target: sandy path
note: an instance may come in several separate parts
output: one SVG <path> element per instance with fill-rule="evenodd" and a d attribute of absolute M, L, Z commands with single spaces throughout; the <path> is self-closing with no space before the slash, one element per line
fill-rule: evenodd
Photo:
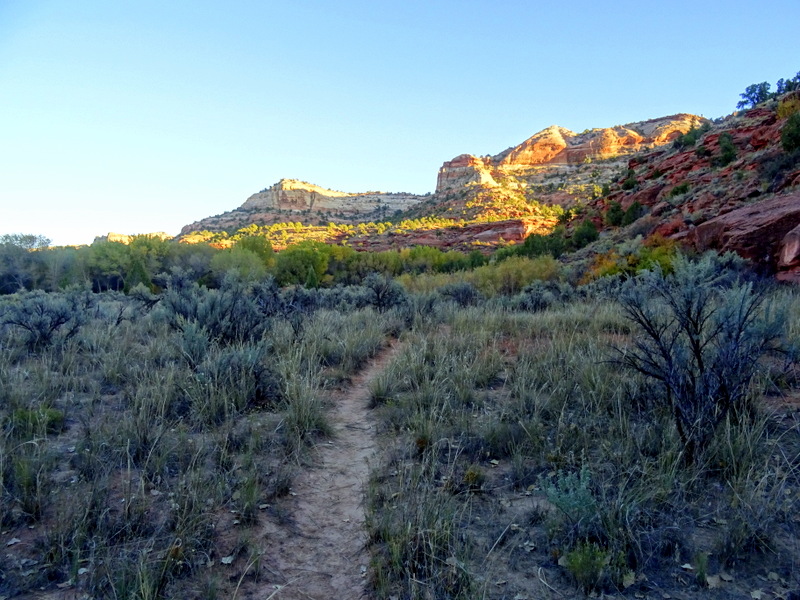
<path fill-rule="evenodd" d="M 370 382 L 381 373 L 400 345 L 396 344 L 384 350 L 355 377 L 351 385 L 334 395 L 330 417 L 335 433 L 331 440 L 320 444 L 318 464 L 301 472 L 292 484 L 292 495 L 283 506 L 288 515 L 287 524 L 267 523 L 262 533 L 262 542 L 267 550 L 261 561 L 271 580 L 253 595 L 247 594 L 239 597 L 270 598 L 277 600 L 316 600 L 368 598 L 366 570 L 369 563 L 364 511 L 364 490 L 370 471 L 369 459 L 376 453 L 375 422 L 367 407 Z"/>

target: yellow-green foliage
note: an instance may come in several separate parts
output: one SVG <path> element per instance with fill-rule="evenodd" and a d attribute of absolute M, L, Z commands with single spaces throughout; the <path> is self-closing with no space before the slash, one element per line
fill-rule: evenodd
<path fill-rule="evenodd" d="M 597 256 L 583 279 L 587 282 L 597 278 L 619 274 L 625 274 L 632 275 L 641 271 L 651 269 L 658 265 L 665 274 L 673 271 L 673 263 L 678 251 L 678 244 L 673 240 L 665 238 L 661 235 L 656 234 L 647 239 L 644 243 L 633 252 L 621 253 L 616 249 L 612 249 L 606 253 Z"/>
<path fill-rule="evenodd" d="M 800 95 L 793 94 L 782 99 L 778 104 L 777 113 L 780 118 L 787 118 L 794 114 L 800 112 Z"/>
<path fill-rule="evenodd" d="M 534 280 L 550 280 L 559 277 L 560 263 L 550 255 L 533 258 L 514 256 L 502 261 L 479 267 L 471 271 L 452 273 L 426 273 L 418 275 L 405 274 L 398 277 L 398 281 L 407 289 L 414 292 L 431 292 L 448 284 L 460 282 L 472 283 L 484 296 L 510 295 L 517 294 Z"/>

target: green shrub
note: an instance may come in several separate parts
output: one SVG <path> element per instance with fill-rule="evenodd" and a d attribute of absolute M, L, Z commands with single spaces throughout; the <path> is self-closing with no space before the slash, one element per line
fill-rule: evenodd
<path fill-rule="evenodd" d="M 669 197 L 672 198 L 684 194 L 688 192 L 690 188 L 689 182 L 682 182 L 671 189 L 669 193 Z"/>
<path fill-rule="evenodd" d="M 582 248 L 598 239 L 599 234 L 594 222 L 589 219 L 585 219 L 575 230 L 570 240 L 570 244 L 575 250 Z"/>
<path fill-rule="evenodd" d="M 609 560 L 608 552 L 604 550 L 594 543 L 580 542 L 576 548 L 565 555 L 565 561 L 566 567 L 578 586 L 587 594 L 599 588 L 603 579 L 605 567 Z"/>
<path fill-rule="evenodd" d="M 365 278 L 364 285 L 367 291 L 369 304 L 373 306 L 380 312 L 385 312 L 392 308 L 399 307 L 407 304 L 409 300 L 406 292 L 404 288 L 392 278 L 387 276 L 376 273 L 372 273 Z"/>
<path fill-rule="evenodd" d="M 59 433 L 64 427 L 65 416 L 63 411 L 51 408 L 29 409 L 20 408 L 13 411 L 8 421 L 8 425 L 12 430 L 15 436 L 22 439 L 29 439 L 43 436 L 47 434 Z"/>
<path fill-rule="evenodd" d="M 720 155 L 714 159 L 713 164 L 718 167 L 724 167 L 736 159 L 737 153 L 731 134 L 727 132 L 723 132 L 719 137 Z"/>
<path fill-rule="evenodd" d="M 699 158 L 706 158 L 710 156 L 712 154 L 710 150 L 704 145 L 700 145 L 695 151 L 696 156 Z"/>
<path fill-rule="evenodd" d="M 800 148 L 800 113 L 793 113 L 787 120 L 781 132 L 781 140 L 782 146 L 785 151 L 790 153 Z"/>
<path fill-rule="evenodd" d="M 550 502 L 559 509 L 570 525 L 579 534 L 586 529 L 589 523 L 597 514 L 597 503 L 590 488 L 591 478 L 587 464 L 583 466 L 580 471 L 566 474 L 561 471 L 552 479 L 542 479 L 540 483 Z"/>
<path fill-rule="evenodd" d="M 439 289 L 439 294 L 444 298 L 452 300 L 461 307 L 471 306 L 479 303 L 484 298 L 479 290 L 470 282 L 454 282 L 446 285 Z"/>
<path fill-rule="evenodd" d="M 622 219 L 621 224 L 622 226 L 626 226 L 631 224 L 637 220 L 642 216 L 644 212 L 644 208 L 638 201 L 634 201 L 630 206 L 625 212 Z"/>
<path fill-rule="evenodd" d="M 703 135 L 710 130 L 710 124 L 706 122 L 699 128 L 691 127 L 691 129 L 684 134 L 675 139 L 672 146 L 677 149 L 682 150 L 695 146 L 696 144 Z"/>
<path fill-rule="evenodd" d="M 612 201 L 609 206 L 605 214 L 605 221 L 607 225 L 614 226 L 619 226 L 622 224 L 625 214 L 619 202 L 615 201 Z"/>

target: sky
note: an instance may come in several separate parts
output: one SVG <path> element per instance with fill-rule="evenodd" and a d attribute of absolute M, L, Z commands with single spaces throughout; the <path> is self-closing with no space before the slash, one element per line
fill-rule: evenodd
<path fill-rule="evenodd" d="M 496 154 L 554 123 L 578 132 L 686 112 L 713 118 L 731 113 L 747 84 L 793 77 L 800 69 L 799 0 L 774 0 L 768 4 L 736 0 L 606 1 L 441 0 L 367 1 L 278 0 L 0 0 L 0 233 L 43 234 L 57 245 L 85 244 L 106 233 L 177 232 L 188 223 L 238 207 L 252 194 L 286 177 L 342 191 L 432 192 L 441 163 L 463 153 Z"/>

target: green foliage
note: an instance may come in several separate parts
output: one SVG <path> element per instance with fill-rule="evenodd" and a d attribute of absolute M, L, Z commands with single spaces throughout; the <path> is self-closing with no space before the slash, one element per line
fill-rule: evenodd
<path fill-rule="evenodd" d="M 278 253 L 275 260 L 274 276 L 279 285 L 302 284 L 309 280 L 309 271 L 312 270 L 318 282 L 326 273 L 331 254 L 331 247 L 321 242 L 306 241 L 291 246 Z"/>
<path fill-rule="evenodd" d="M 44 259 L 50 240 L 42 236 L 30 234 L 2 234 L 0 238 L 0 294 L 8 294 L 27 289 L 31 289 L 41 283 L 46 267 Z"/>
<path fill-rule="evenodd" d="M 13 411 L 7 423 L 7 427 L 11 429 L 13 436 L 25 440 L 41 437 L 47 434 L 59 433 L 63 429 L 65 417 L 63 411 L 51 408 L 28 409 L 20 408 Z"/>
<path fill-rule="evenodd" d="M 556 259 L 566 250 L 565 231 L 563 225 L 555 228 L 552 232 L 546 235 L 542 235 L 532 234 L 527 237 L 521 246 L 511 248 L 519 248 L 518 254 L 522 256 L 535 257 L 549 255 Z M 498 251 L 498 257 L 501 251 Z"/>
<path fill-rule="evenodd" d="M 586 218 L 574 231 L 572 236 L 570 239 L 570 246 L 574 249 L 579 249 L 584 247 L 598 239 L 599 235 L 597 228 L 592 220 Z"/>
<path fill-rule="evenodd" d="M 606 211 L 604 219 L 606 224 L 612 226 L 616 227 L 622 224 L 625 214 L 620 203 L 616 201 L 612 201 Z"/>
<path fill-rule="evenodd" d="M 727 166 L 731 162 L 736 159 L 737 153 L 731 134 L 728 132 L 722 132 L 718 138 L 720 150 L 720 155 L 712 161 L 714 166 L 721 167 Z"/>
<path fill-rule="evenodd" d="M 781 143 L 783 148 L 787 153 L 791 153 L 799 149 L 800 149 L 800 113 L 796 112 L 789 117 L 783 127 L 781 134 Z"/>
<path fill-rule="evenodd" d="M 680 150 L 684 150 L 695 146 L 701 137 L 710 130 L 711 125 L 706 121 L 700 128 L 696 128 L 693 124 L 689 131 L 675 139 L 672 146 Z"/>
<path fill-rule="evenodd" d="M 583 465 L 580 471 L 566 474 L 560 470 L 553 479 L 542 479 L 540 483 L 550 502 L 560 510 L 563 515 L 573 527 L 585 527 L 588 522 L 596 516 L 596 501 L 590 488 L 591 480 L 591 475 L 587 466 Z"/>
<path fill-rule="evenodd" d="M 244 282 L 256 282 L 267 276 L 267 268 L 262 257 L 243 246 L 236 245 L 230 249 L 221 251 L 214 255 L 210 264 L 211 273 L 218 286 L 226 276 L 230 275 Z"/>
<path fill-rule="evenodd" d="M 776 92 L 770 93 L 771 85 L 767 81 L 749 85 L 740 96 L 742 100 L 738 102 L 736 108 L 741 109 L 747 108 L 748 106 L 753 107 L 775 97 L 790 91 L 800 89 L 800 71 L 795 77 L 786 79 L 780 78 L 776 85 Z"/>
<path fill-rule="evenodd" d="M 754 107 L 758 104 L 762 103 L 774 96 L 770 92 L 771 85 L 767 81 L 756 84 L 750 84 L 740 96 L 742 100 L 738 102 L 736 108 L 739 109 L 747 108 L 749 106 Z"/>
<path fill-rule="evenodd" d="M 676 185 L 670 190 L 668 197 L 673 198 L 682 195 L 688 192 L 690 188 L 690 184 L 687 182 L 683 182 Z"/>
<path fill-rule="evenodd" d="M 710 156 L 712 154 L 710 150 L 704 145 L 700 145 L 695 151 L 696 156 L 699 158 L 706 158 Z"/>
<path fill-rule="evenodd" d="M 637 220 L 642 216 L 644 212 L 644 208 L 638 201 L 634 201 L 625 212 L 622 219 L 621 224 L 622 226 L 626 226 L 631 224 Z"/>
<path fill-rule="evenodd" d="M 274 256 L 272 245 L 266 237 L 259 235 L 242 236 L 234 242 L 234 248 L 239 248 L 250 251 L 261 259 L 265 266 L 269 266 L 273 262 Z"/>
<path fill-rule="evenodd" d="M 578 586 L 587 594 L 598 589 L 603 579 L 605 568 L 609 561 L 609 554 L 596 544 L 588 542 L 580 542 L 577 547 L 565 555 L 566 567 Z"/>
<path fill-rule="evenodd" d="M 746 414 L 749 386 L 761 357 L 774 348 L 781 338 L 781 319 L 764 308 L 764 292 L 757 292 L 751 283 L 729 282 L 711 257 L 707 256 L 695 264 L 680 256 L 674 261 L 675 272 L 667 277 L 658 269 L 643 273 L 628 283 L 620 300 L 625 316 L 637 327 L 639 334 L 632 347 L 620 350 L 622 364 L 657 382 L 661 392 L 661 400 L 674 416 L 675 425 L 682 442 L 685 462 L 693 464 L 710 443 L 719 424 L 730 414 Z"/>

